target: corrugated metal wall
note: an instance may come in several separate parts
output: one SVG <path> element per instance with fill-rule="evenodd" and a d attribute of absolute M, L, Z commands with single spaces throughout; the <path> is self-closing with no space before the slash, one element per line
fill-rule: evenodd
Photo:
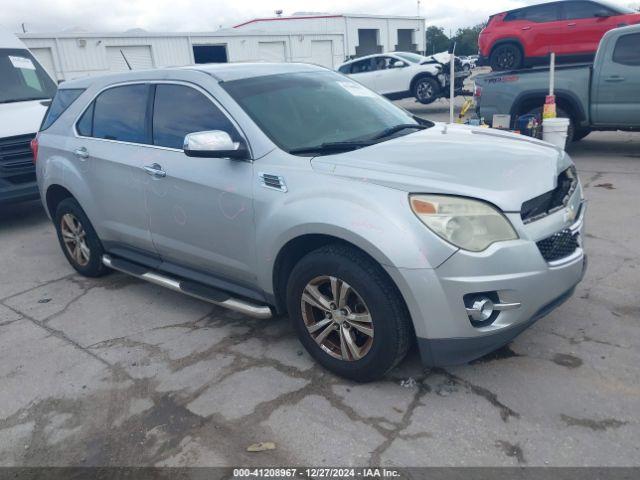
<path fill-rule="evenodd" d="M 59 81 L 90 75 L 98 75 L 126 68 L 120 50 L 133 57 L 132 68 L 181 66 L 194 64 L 192 45 L 226 45 L 230 62 L 273 61 L 285 61 L 314 63 L 334 68 L 345 60 L 344 35 L 315 33 L 309 34 L 259 34 L 253 33 L 227 36 L 219 35 L 191 34 L 135 36 L 124 34 L 120 36 L 112 35 L 84 34 L 52 36 L 25 34 L 20 37 L 30 49 L 36 49 L 36 56 L 47 48 L 51 58 L 46 60 L 56 69 L 52 72 Z M 325 42 L 322 47 L 313 42 Z"/>

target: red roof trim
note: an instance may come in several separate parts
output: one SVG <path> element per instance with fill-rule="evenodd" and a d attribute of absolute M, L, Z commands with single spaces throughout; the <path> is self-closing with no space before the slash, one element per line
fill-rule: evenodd
<path fill-rule="evenodd" d="M 286 17 L 264 18 L 260 18 L 251 20 L 234 26 L 233 28 L 241 27 L 252 23 L 268 21 L 290 20 L 307 19 L 330 18 L 340 18 L 344 15 L 320 15 L 318 16 L 302 16 Z"/>

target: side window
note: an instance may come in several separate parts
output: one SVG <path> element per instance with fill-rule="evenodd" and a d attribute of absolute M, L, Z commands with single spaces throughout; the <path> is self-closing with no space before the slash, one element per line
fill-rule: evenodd
<path fill-rule="evenodd" d="M 559 8 L 558 4 L 550 4 L 546 5 L 545 4 L 541 5 L 535 6 L 523 10 L 524 18 L 529 21 L 540 23 L 551 22 L 560 20 Z"/>
<path fill-rule="evenodd" d="M 353 63 L 351 72 L 352 74 L 369 72 L 374 70 L 373 59 L 366 59 Z"/>
<path fill-rule="evenodd" d="M 110 88 L 99 95 L 94 102 L 92 137 L 98 138 L 130 142 L 139 143 L 149 143 L 149 137 L 146 126 L 146 116 L 149 86 L 144 84 L 137 84 Z"/>
<path fill-rule="evenodd" d="M 79 135 L 87 137 L 91 137 L 93 134 L 93 114 L 94 110 L 95 102 L 92 102 L 90 106 L 86 109 L 82 116 L 76 124 L 76 129 Z"/>
<path fill-rule="evenodd" d="M 204 94 L 188 86 L 165 84 L 158 84 L 156 87 L 153 118 L 153 145 L 182 149 L 185 136 L 190 133 L 214 130 L 221 130 L 227 132 L 235 140 L 239 139 L 236 130 L 227 117 Z"/>
<path fill-rule="evenodd" d="M 597 13 L 604 13 L 609 15 L 613 15 L 613 12 L 607 8 L 601 5 L 586 1 L 571 1 L 562 3 L 565 13 L 565 19 L 580 19 L 595 18 Z"/>
<path fill-rule="evenodd" d="M 638 47 L 640 44 L 640 33 L 636 33 L 634 34 L 624 35 L 617 40 L 613 55 L 613 61 L 620 64 L 634 66 L 640 66 L 640 48 Z"/>
<path fill-rule="evenodd" d="M 347 74 L 351 73 L 351 64 L 346 64 L 348 65 L 344 65 L 339 68 L 339 72 L 343 74 Z"/>
<path fill-rule="evenodd" d="M 375 57 L 374 60 L 375 71 L 381 70 L 385 70 L 390 68 L 391 63 L 393 59 L 389 57 Z"/>

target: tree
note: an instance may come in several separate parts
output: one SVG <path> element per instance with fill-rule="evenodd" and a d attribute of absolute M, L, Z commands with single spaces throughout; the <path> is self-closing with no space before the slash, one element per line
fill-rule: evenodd
<path fill-rule="evenodd" d="M 426 29 L 426 54 L 429 55 L 440 52 L 448 50 L 450 41 L 446 34 L 445 35 L 444 30 L 442 27 L 430 26 Z"/>
<path fill-rule="evenodd" d="M 481 31 L 486 25 L 483 23 L 471 27 L 467 27 L 458 29 L 453 39 L 456 41 L 456 55 L 473 55 L 478 53 L 478 38 Z"/>

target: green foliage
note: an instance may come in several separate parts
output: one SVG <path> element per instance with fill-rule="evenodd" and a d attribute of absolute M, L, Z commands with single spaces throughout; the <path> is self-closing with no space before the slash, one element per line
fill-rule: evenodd
<path fill-rule="evenodd" d="M 459 28 L 453 38 L 456 42 L 456 55 L 473 55 L 478 53 L 478 37 L 481 30 L 485 27 L 484 23 L 469 27 Z M 426 30 L 426 54 L 430 54 L 448 51 L 450 43 L 450 39 L 445 33 L 443 27 L 429 26 Z"/>
<path fill-rule="evenodd" d="M 448 50 L 450 41 L 445 33 L 443 28 L 434 26 L 429 26 L 426 30 L 426 54 L 430 55 L 431 54 L 437 53 Z"/>

